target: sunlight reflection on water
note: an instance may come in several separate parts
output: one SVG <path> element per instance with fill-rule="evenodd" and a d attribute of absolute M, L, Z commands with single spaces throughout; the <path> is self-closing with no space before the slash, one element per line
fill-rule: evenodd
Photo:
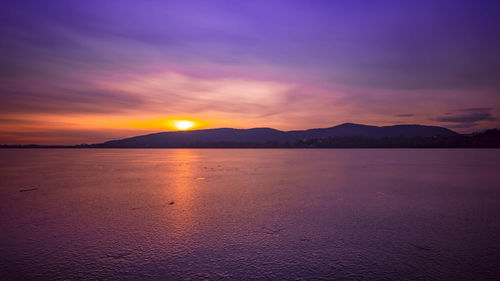
<path fill-rule="evenodd" d="M 0 251 L 0 272 L 3 279 L 233 279 L 237 280 L 286 279 L 399 280 L 403 279 L 494 280 L 500 273 L 497 262 L 500 258 L 500 197 L 499 183 L 500 150 L 384 150 L 202 149 L 85 149 L 9 150 L 0 150 Z"/>

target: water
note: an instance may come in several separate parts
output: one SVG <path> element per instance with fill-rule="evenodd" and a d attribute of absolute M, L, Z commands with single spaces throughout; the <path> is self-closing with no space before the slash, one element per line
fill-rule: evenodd
<path fill-rule="evenodd" d="M 223 280 L 462 280 L 498 280 L 500 274 L 500 150 L 362 150 L 182 149 L 100 149 L 43 149 L 7 150 L 0 150 L 0 273 L 3 280 L 49 279 L 54 280 L 104 279 Z"/>

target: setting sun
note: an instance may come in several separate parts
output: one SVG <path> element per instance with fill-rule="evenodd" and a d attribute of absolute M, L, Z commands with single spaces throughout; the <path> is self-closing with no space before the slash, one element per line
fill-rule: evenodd
<path fill-rule="evenodd" d="M 180 121 L 176 121 L 173 123 L 174 127 L 180 130 L 186 130 L 193 127 L 195 124 L 195 123 L 191 121 L 182 120 Z"/>

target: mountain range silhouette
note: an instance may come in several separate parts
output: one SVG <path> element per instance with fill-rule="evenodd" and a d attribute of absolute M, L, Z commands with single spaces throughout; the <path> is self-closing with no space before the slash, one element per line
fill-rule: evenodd
<path fill-rule="evenodd" d="M 259 128 L 245 129 L 223 128 L 198 130 L 162 132 L 109 141 L 99 144 L 91 145 L 94 147 L 108 147 L 117 148 L 121 147 L 154 148 L 183 147 L 234 147 L 242 146 L 244 147 L 253 145 L 258 146 L 265 144 L 293 144 L 310 140 L 340 137 L 358 137 L 374 139 L 393 137 L 432 137 L 436 136 L 447 137 L 458 135 L 456 132 L 446 128 L 435 126 L 413 125 L 374 126 L 348 123 L 345 123 L 340 125 L 327 128 L 318 128 L 305 130 L 283 131 L 270 128 Z"/>

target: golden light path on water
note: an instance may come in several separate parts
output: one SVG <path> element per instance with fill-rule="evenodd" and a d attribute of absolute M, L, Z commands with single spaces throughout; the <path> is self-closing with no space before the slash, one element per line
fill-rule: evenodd
<path fill-rule="evenodd" d="M 499 255 L 498 190 L 500 156 L 496 150 L 449 150 L 373 149 L 369 150 L 275 149 L 1 149 L 0 154 L 0 205 L 3 209 L 0 224 L 0 262 L 3 280 L 60 279 L 114 279 L 193 280 L 286 280 L 290 279 L 359 280 L 369 279 L 412 280 L 497 280 Z"/>

